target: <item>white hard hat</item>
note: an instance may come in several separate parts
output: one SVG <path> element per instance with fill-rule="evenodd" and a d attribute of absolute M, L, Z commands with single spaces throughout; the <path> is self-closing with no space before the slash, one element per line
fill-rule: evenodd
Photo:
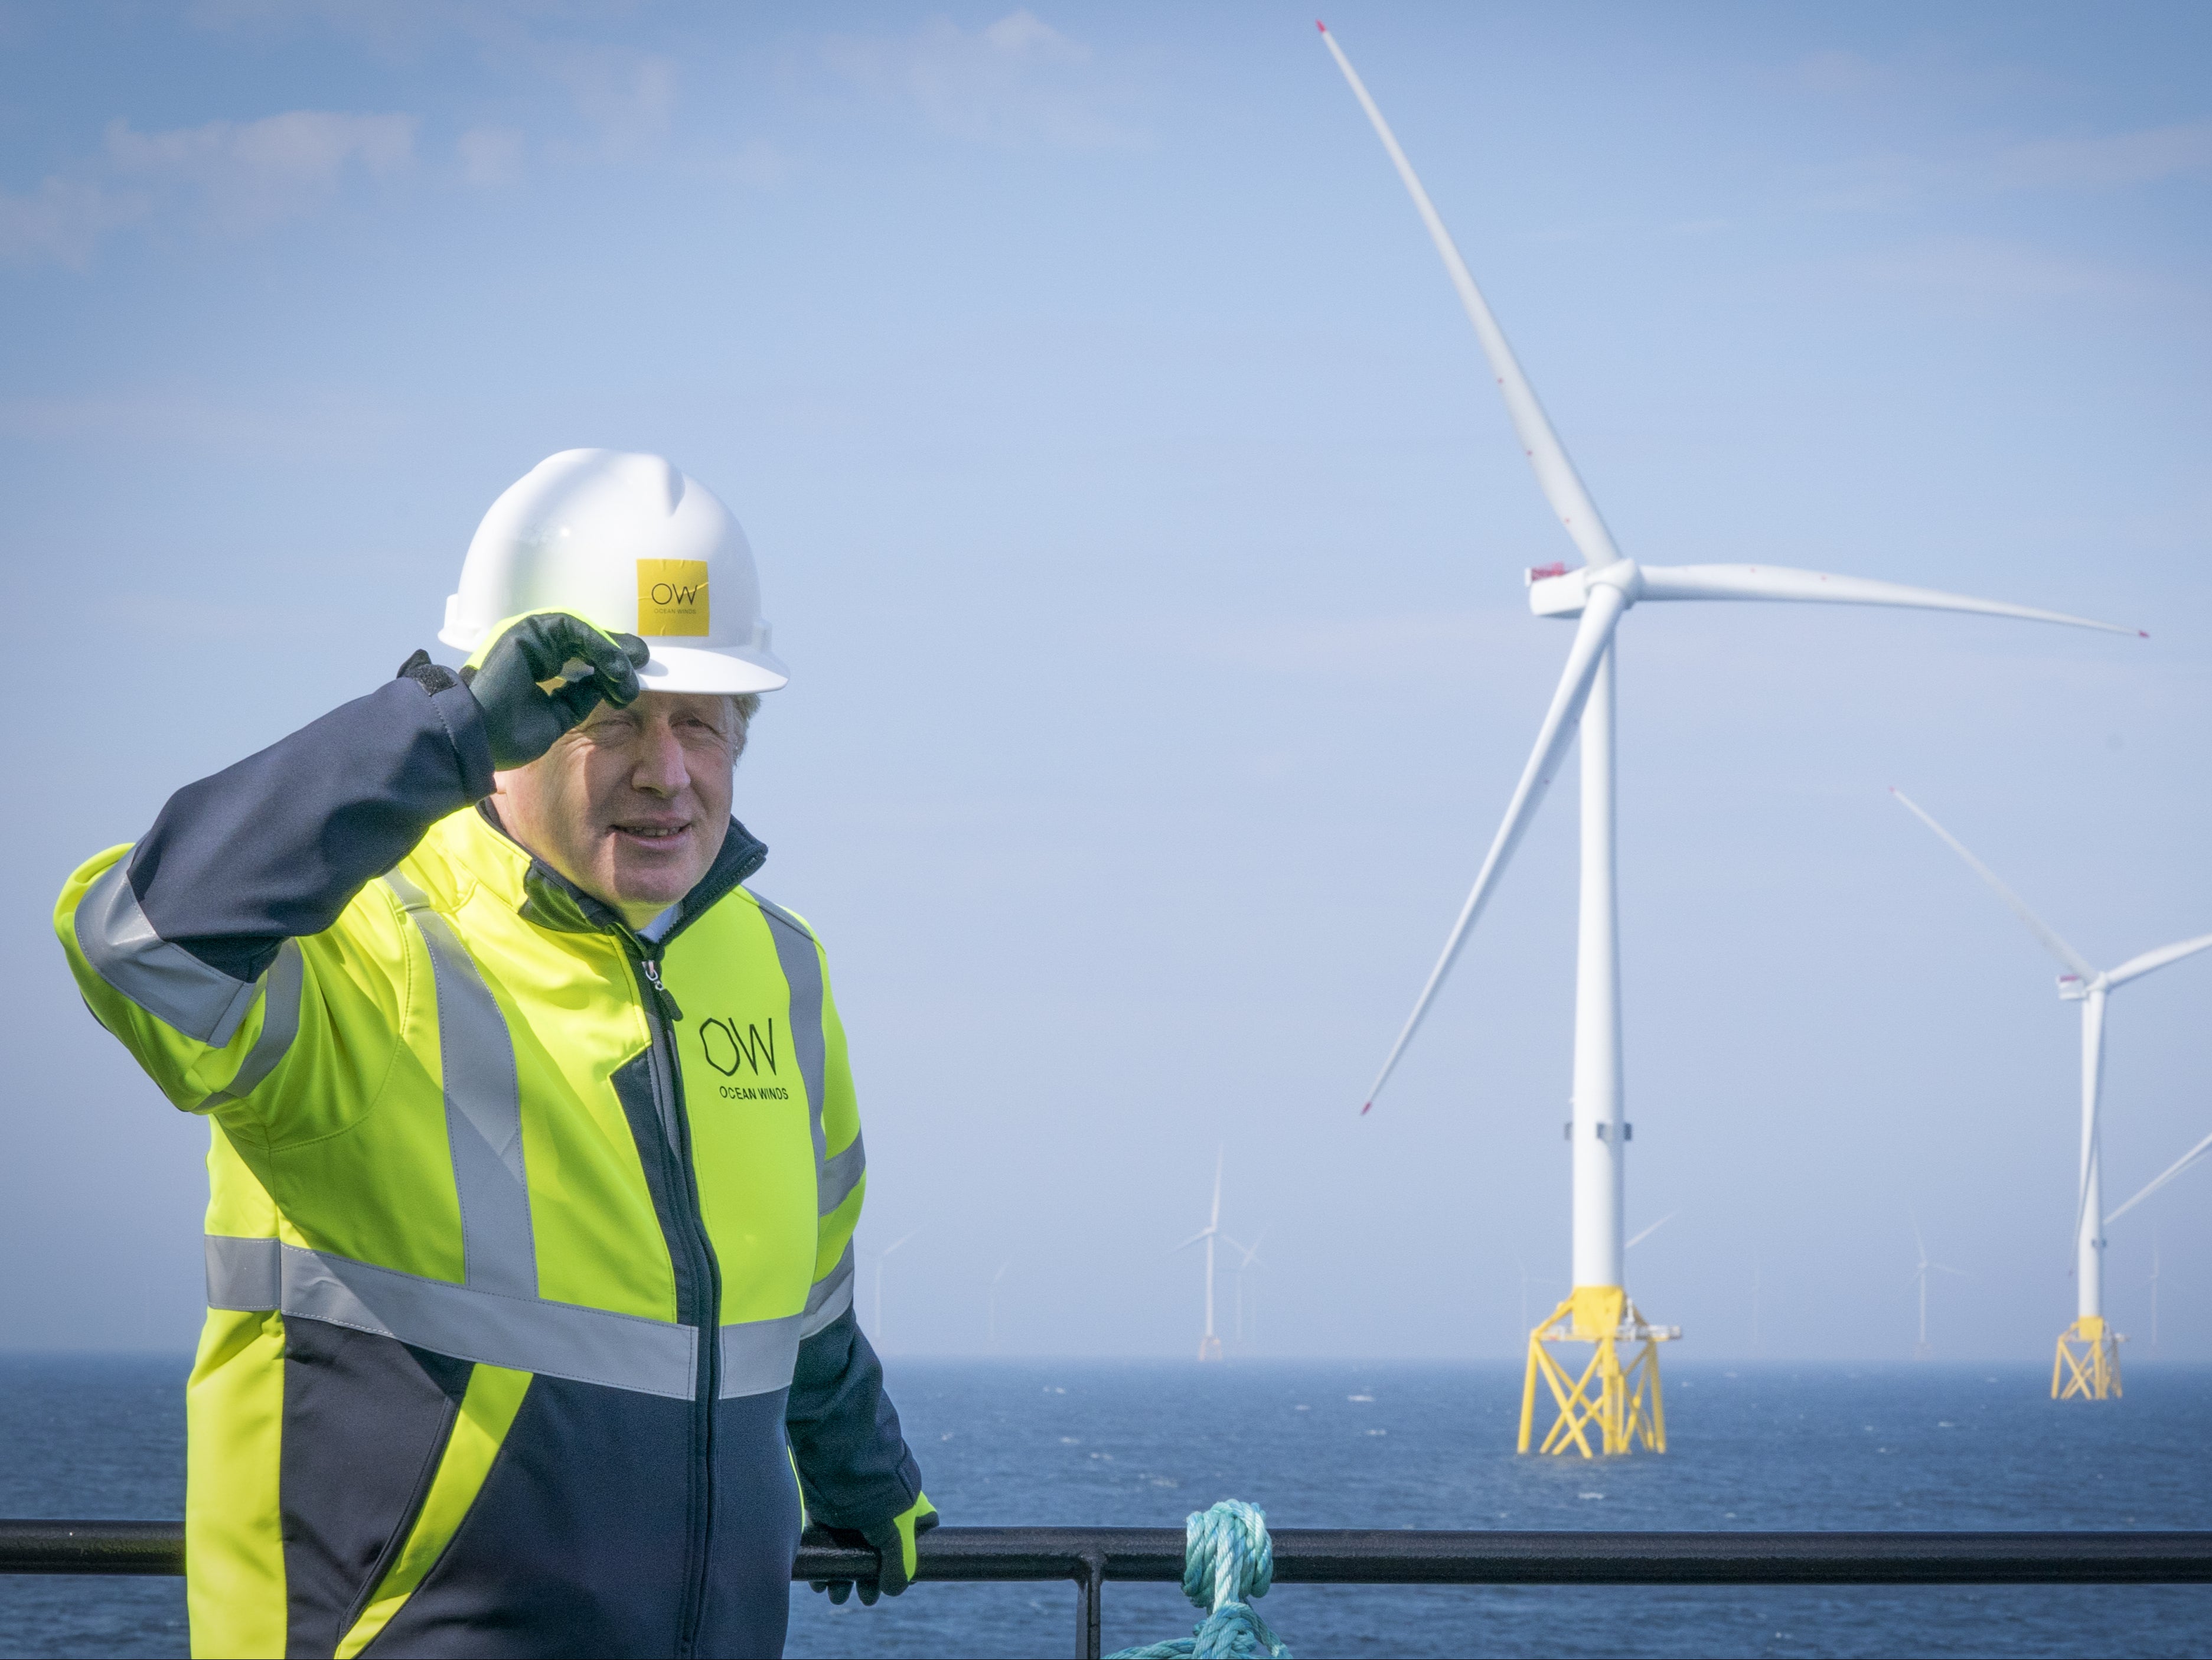
<path fill-rule="evenodd" d="M 645 639 L 652 654 L 640 678 L 646 690 L 739 694 L 772 690 L 787 684 L 787 670 L 769 648 L 770 628 L 761 617 L 758 581 L 750 545 L 738 522 L 718 498 L 660 456 L 603 449 L 571 449 L 550 456 L 501 495 L 481 521 L 465 557 L 458 592 L 448 598 L 441 642 L 472 652 L 503 619 L 532 611 L 568 611 L 613 631 L 635 633 Z"/>

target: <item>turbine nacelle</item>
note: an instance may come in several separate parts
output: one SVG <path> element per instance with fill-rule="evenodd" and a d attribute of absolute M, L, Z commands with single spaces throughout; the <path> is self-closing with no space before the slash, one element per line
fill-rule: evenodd
<path fill-rule="evenodd" d="M 2057 976 L 2057 994 L 2063 1001 L 2085 1001 L 2093 989 L 2091 982 L 2080 975 L 2067 973 Z"/>

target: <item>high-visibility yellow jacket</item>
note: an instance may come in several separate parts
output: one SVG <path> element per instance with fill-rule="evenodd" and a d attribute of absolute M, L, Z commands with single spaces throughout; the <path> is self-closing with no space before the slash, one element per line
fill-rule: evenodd
<path fill-rule="evenodd" d="M 719 859 L 659 943 L 644 939 L 508 838 L 483 809 L 490 756 L 468 692 L 399 680 L 173 799 L 145 841 L 91 859 L 69 879 L 56 923 L 86 1001 L 178 1107 L 210 1117 L 207 1316 L 189 1389 L 188 1569 L 194 1652 L 216 1655 L 780 1653 L 804 1494 L 817 1521 L 861 1528 L 903 1511 L 921 1482 L 852 1310 L 852 1236 L 866 1182 L 856 1103 L 821 948 L 804 921 L 743 887 L 766 850 L 733 821 Z"/>

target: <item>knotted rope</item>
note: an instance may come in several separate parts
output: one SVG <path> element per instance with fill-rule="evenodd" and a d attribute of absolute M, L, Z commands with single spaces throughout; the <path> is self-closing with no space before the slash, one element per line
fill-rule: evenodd
<path fill-rule="evenodd" d="M 1241 1660 L 1262 1654 L 1278 1660 L 1291 1660 L 1290 1650 L 1249 1604 L 1265 1594 L 1272 1584 L 1273 1553 L 1262 1510 L 1241 1501 L 1226 1500 L 1187 1517 L 1186 1563 L 1182 1588 L 1193 1604 L 1206 1613 L 1191 1637 L 1119 1651 L 1109 1660 Z"/>

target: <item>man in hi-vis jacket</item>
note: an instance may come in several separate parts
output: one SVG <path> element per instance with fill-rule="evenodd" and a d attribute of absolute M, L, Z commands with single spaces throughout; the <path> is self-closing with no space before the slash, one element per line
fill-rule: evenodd
<path fill-rule="evenodd" d="M 392 682 L 171 799 L 143 839 L 92 858 L 69 879 L 56 924 L 84 998 L 178 1107 L 210 1119 L 207 1318 L 189 1386 L 187 1555 L 193 1646 L 198 1655 L 659 1656 L 781 1654 L 801 1515 L 873 1543 L 882 1567 L 862 1596 L 904 1590 L 933 1511 L 852 1305 L 852 1237 L 866 1183 L 856 1102 L 821 946 L 804 921 L 744 887 L 767 849 L 730 816 L 732 772 L 761 693 L 781 686 L 744 534 L 720 501 L 659 457 L 586 449 L 552 456 L 500 497 L 476 534 L 440 638 L 474 655 L 458 675 L 416 652 Z"/>

